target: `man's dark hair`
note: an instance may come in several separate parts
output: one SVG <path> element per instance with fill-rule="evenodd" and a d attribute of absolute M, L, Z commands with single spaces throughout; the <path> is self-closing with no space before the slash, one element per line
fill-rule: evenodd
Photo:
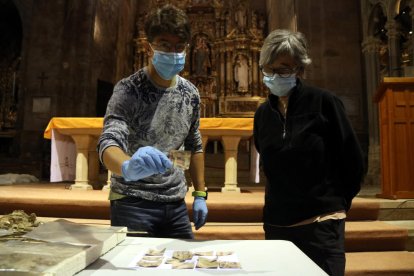
<path fill-rule="evenodd" d="M 184 42 L 189 42 L 191 37 L 191 30 L 186 13 L 180 9 L 170 4 L 167 4 L 162 7 L 157 9 L 148 15 L 145 24 L 145 31 L 148 41 L 152 42 L 156 36 L 163 34 L 171 34 L 179 36 Z"/>

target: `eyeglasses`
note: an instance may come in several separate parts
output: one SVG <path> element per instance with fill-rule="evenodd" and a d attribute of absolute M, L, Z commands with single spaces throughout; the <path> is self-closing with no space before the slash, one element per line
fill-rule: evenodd
<path fill-rule="evenodd" d="M 171 43 L 167 42 L 162 42 L 158 43 L 155 43 L 149 44 L 155 46 L 155 49 L 164 52 L 173 52 L 180 53 L 186 50 L 186 48 L 190 45 L 187 43 L 178 43 L 174 45 L 176 46 L 171 45 Z"/>
<path fill-rule="evenodd" d="M 299 71 L 299 67 L 291 68 L 265 68 L 262 66 L 261 65 L 260 69 L 264 76 L 269 77 L 274 77 L 277 75 L 281 77 L 282 78 L 286 78 L 290 77 L 294 75 Z"/>

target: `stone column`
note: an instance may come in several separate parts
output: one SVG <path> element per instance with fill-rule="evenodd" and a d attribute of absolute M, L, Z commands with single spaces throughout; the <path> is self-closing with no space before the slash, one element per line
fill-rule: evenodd
<path fill-rule="evenodd" d="M 256 149 L 253 138 L 252 140 L 251 138 L 250 153 L 250 181 L 254 183 L 260 183 L 260 168 L 259 166 L 260 156 Z"/>
<path fill-rule="evenodd" d="M 112 173 L 109 169 L 107 172 L 107 178 L 106 183 L 103 187 L 102 190 L 110 190 L 111 181 L 111 177 Z"/>
<path fill-rule="evenodd" d="M 225 178 L 224 187 L 222 188 L 222 192 L 240 192 L 240 188 L 237 185 L 237 167 L 238 147 L 241 137 L 239 136 L 227 136 L 223 135 L 222 138 L 223 145 L 225 156 Z"/>
<path fill-rule="evenodd" d="M 75 190 L 73 189 L 84 190 L 89 190 L 93 188 L 89 183 L 88 175 L 89 171 L 88 166 L 89 151 L 91 142 L 93 140 L 92 136 L 88 135 L 72 135 L 72 137 L 75 142 L 77 150 L 76 165 L 76 175 L 75 184 L 71 185 L 70 189 Z"/>
<path fill-rule="evenodd" d="M 379 60 L 379 52 L 381 41 L 373 36 L 365 38 L 362 44 L 362 49 L 365 61 L 366 88 L 367 100 L 368 125 L 369 129 L 368 161 L 368 170 L 365 183 L 373 185 L 380 185 L 380 154 L 379 131 L 379 125 L 378 108 L 377 103 L 373 102 L 373 98 L 377 91 L 380 82 L 379 75 L 380 77 Z"/>
<path fill-rule="evenodd" d="M 96 149 L 97 141 L 99 137 L 91 137 L 91 140 L 89 145 L 88 158 L 88 183 L 92 185 L 94 189 L 102 189 L 103 185 L 102 183 L 99 183 L 99 167 L 100 169 L 99 158 L 98 153 Z"/>
<path fill-rule="evenodd" d="M 400 34 L 398 28 L 398 24 L 393 20 L 389 20 L 386 24 L 387 34 L 388 38 L 389 60 L 389 76 L 396 77 L 401 76 L 401 68 L 400 45 Z"/>

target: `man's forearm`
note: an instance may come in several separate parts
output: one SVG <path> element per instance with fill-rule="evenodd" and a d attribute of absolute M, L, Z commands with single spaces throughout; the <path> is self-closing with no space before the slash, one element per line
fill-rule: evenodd
<path fill-rule="evenodd" d="M 197 191 L 204 191 L 205 189 L 204 167 L 204 153 L 195 153 L 191 155 L 190 171 L 190 175 L 193 182 L 194 188 Z"/>
<path fill-rule="evenodd" d="M 104 152 L 102 157 L 105 167 L 114 173 L 120 176 L 122 176 L 122 171 L 121 167 L 123 162 L 130 159 L 131 157 L 124 153 L 121 148 L 115 146 L 111 146 L 107 148 L 106 148 Z"/>

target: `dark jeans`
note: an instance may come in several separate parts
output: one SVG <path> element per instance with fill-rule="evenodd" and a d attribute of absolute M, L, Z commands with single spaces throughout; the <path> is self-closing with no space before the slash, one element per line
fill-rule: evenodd
<path fill-rule="evenodd" d="M 345 269 L 345 257 L 344 242 L 345 220 L 327 220 L 322 222 L 318 222 L 306 225 L 294 227 L 280 227 L 264 224 L 265 238 L 271 240 L 287 240 L 292 242 L 329 275 L 336 276 L 343 276 Z"/>
<path fill-rule="evenodd" d="M 111 226 L 126 226 L 130 232 L 128 236 L 141 236 L 167 238 L 188 239 L 194 239 L 191 225 L 188 214 L 187 208 L 184 200 L 176 202 L 154 202 L 138 198 L 128 197 L 111 201 Z M 141 232 L 148 232 L 146 234 Z"/>

